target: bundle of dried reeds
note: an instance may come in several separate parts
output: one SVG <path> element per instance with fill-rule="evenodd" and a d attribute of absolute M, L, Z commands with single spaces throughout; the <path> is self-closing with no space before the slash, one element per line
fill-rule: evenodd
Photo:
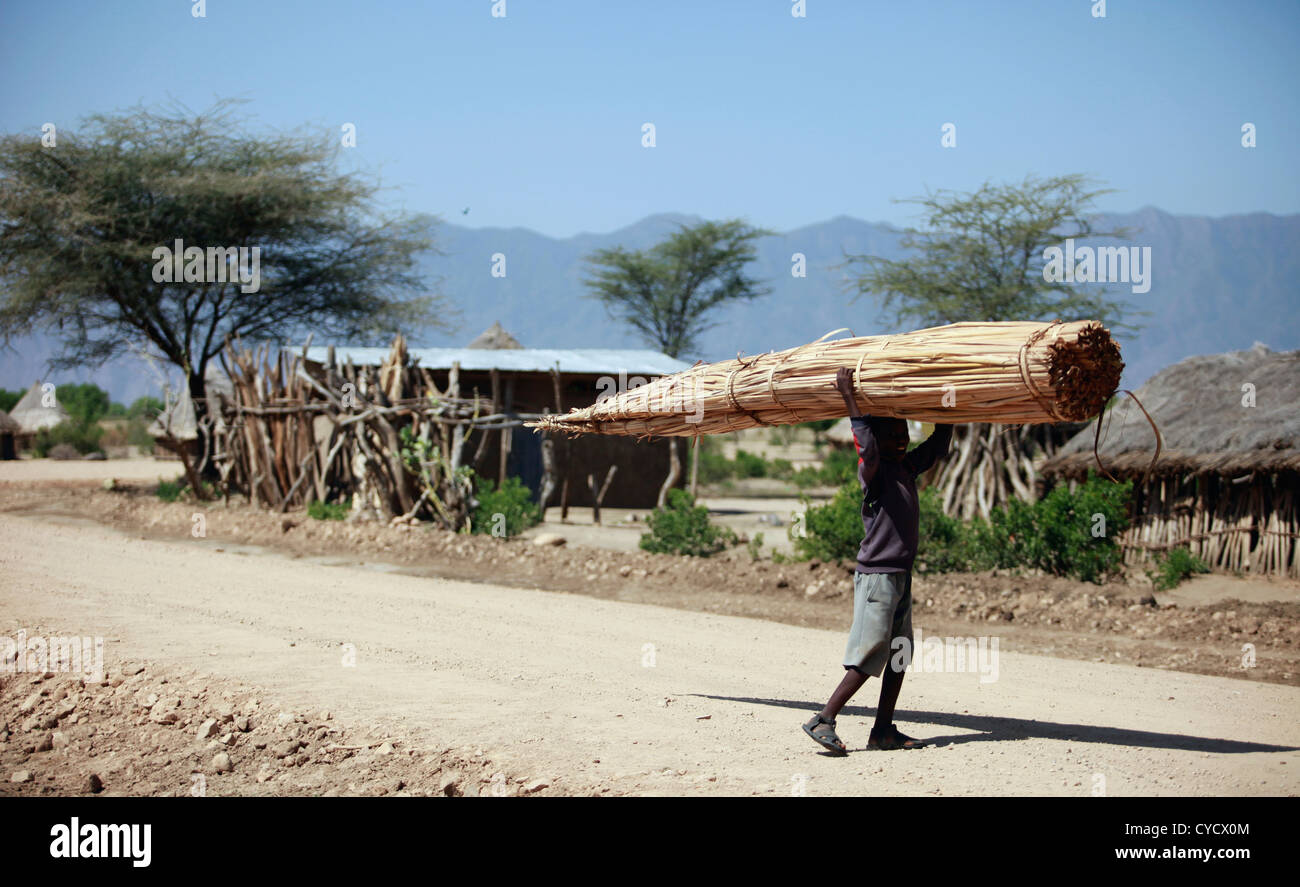
<path fill-rule="evenodd" d="M 630 435 L 689 436 L 727 432 L 763 425 L 780 425 L 844 416 L 846 407 L 833 382 L 840 367 L 852 370 L 859 404 L 866 414 L 944 423 L 988 422 L 1012 424 L 1084 420 L 1100 412 L 1117 387 L 1123 367 L 1118 346 L 1098 321 L 1056 322 L 1048 324 L 1034 322 L 960 323 L 902 334 L 816 342 L 787 350 L 694 367 L 562 415 L 548 416 L 527 425 L 545 431 Z"/>

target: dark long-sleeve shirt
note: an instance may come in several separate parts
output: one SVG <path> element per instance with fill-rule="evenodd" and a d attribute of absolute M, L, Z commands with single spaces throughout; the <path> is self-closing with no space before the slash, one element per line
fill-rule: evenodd
<path fill-rule="evenodd" d="M 866 416 L 851 418 L 852 429 L 859 456 L 858 474 L 864 497 L 861 513 L 865 532 L 858 554 L 857 571 L 864 573 L 909 572 L 917 553 L 919 509 L 915 479 L 947 453 L 951 439 L 952 425 L 938 425 L 932 435 L 897 462 L 882 460 L 878 443 Z"/>

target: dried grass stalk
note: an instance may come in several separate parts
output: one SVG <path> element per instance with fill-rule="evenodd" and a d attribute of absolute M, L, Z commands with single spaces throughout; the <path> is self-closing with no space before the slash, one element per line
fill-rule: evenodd
<path fill-rule="evenodd" d="M 695 436 L 844 416 L 846 407 L 833 382 L 841 367 L 853 370 L 860 407 L 868 414 L 946 423 L 984 422 L 1022 424 L 1085 420 L 1099 413 L 1118 386 L 1123 366 L 1118 346 L 1098 321 L 1055 322 L 1048 324 L 1034 322 L 960 323 L 902 334 L 816 342 L 788 350 L 698 366 L 605 399 L 591 406 L 525 424 L 544 431 L 648 436 Z"/>

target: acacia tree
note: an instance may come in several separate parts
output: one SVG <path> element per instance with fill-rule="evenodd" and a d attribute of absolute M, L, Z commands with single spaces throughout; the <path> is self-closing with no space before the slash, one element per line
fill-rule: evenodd
<path fill-rule="evenodd" d="M 716 324 L 708 318 L 718 308 L 732 302 L 752 300 L 771 292 L 744 272 L 745 266 L 755 258 L 754 241 L 773 232 L 747 225 L 742 219 L 717 222 L 707 221 L 694 226 L 684 226 L 647 251 L 628 250 L 620 246 L 596 251 L 586 258 L 593 274 L 585 280 L 593 298 L 602 300 L 610 314 L 638 331 L 645 340 L 672 358 L 697 352 L 700 334 Z M 681 474 L 677 442 L 670 439 L 670 473 L 658 496 L 661 507 Z M 697 463 L 692 464 L 692 488 Z"/>
<path fill-rule="evenodd" d="M 1110 191 L 1092 189 L 1093 183 L 1081 174 L 1042 179 L 1029 175 L 1022 184 L 988 184 L 972 193 L 937 191 L 904 202 L 922 206 L 923 228 L 906 228 L 899 243 L 909 253 L 899 261 L 864 255 L 849 255 L 845 264 L 854 269 L 849 281 L 855 297 L 874 296 L 895 324 L 925 327 L 964 321 L 1061 320 L 1098 319 L 1116 328 L 1135 329 L 1124 318 L 1139 314 L 1098 286 L 1046 279 L 1044 251 L 1065 241 L 1128 237 L 1126 229 L 1098 230 L 1090 212 L 1096 198 Z M 1078 426 L 1006 426 L 975 424 L 955 428 L 953 454 L 935 469 L 946 512 L 962 517 L 987 516 L 992 508 L 1013 496 L 1033 499 L 1037 479 L 1033 461 L 1054 451 Z"/>
<path fill-rule="evenodd" d="M 696 352 L 701 334 L 716 324 L 708 319 L 711 312 L 727 303 L 757 298 L 771 291 L 743 273 L 745 266 L 755 258 L 753 241 L 772 232 L 750 226 L 739 220 L 679 226 L 679 230 L 647 251 L 628 250 L 620 246 L 596 251 L 585 259 L 594 272 L 584 282 L 612 315 L 638 331 L 644 339 L 670 357 Z"/>
<path fill-rule="evenodd" d="M 337 151 L 326 139 L 297 134 L 255 135 L 234 114 L 229 101 L 197 115 L 180 108 L 92 116 L 76 131 L 59 130 L 52 145 L 33 135 L 13 134 L 0 138 L 0 335 L 5 343 L 36 329 L 56 332 L 63 344 L 50 369 L 97 364 L 136 348 L 180 367 L 197 411 L 203 414 L 205 371 L 229 338 L 285 341 L 306 331 L 375 344 L 410 325 L 441 325 L 434 311 L 441 298 L 426 291 L 415 257 L 432 246 L 427 219 L 378 215 L 372 201 L 378 187 L 356 174 L 336 170 Z M 256 288 L 217 262 L 188 263 L 180 279 L 160 282 L 158 248 L 172 248 L 179 239 L 188 249 L 259 249 L 260 273 Z"/>

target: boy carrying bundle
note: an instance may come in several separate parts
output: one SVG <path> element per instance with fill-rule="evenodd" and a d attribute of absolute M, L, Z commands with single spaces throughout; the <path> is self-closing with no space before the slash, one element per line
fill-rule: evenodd
<path fill-rule="evenodd" d="M 864 416 L 856 404 L 852 370 L 839 369 L 835 384 L 847 404 L 859 457 L 858 475 L 864 496 L 861 512 L 865 530 L 854 575 L 854 617 L 843 662 L 846 674 L 822 710 L 802 726 L 805 733 L 837 757 L 848 753 L 835 731 L 837 714 L 870 676 L 883 676 L 875 721 L 866 748 L 885 750 L 924 747 L 924 743 L 900 733 L 892 721 L 906 666 L 897 668 L 890 664 L 894 638 L 906 638 L 909 657 L 912 643 L 911 569 L 917 552 L 919 511 L 915 479 L 946 454 L 951 440 L 952 425 L 936 425 L 933 435 L 909 453 L 908 425 L 903 419 Z"/>

